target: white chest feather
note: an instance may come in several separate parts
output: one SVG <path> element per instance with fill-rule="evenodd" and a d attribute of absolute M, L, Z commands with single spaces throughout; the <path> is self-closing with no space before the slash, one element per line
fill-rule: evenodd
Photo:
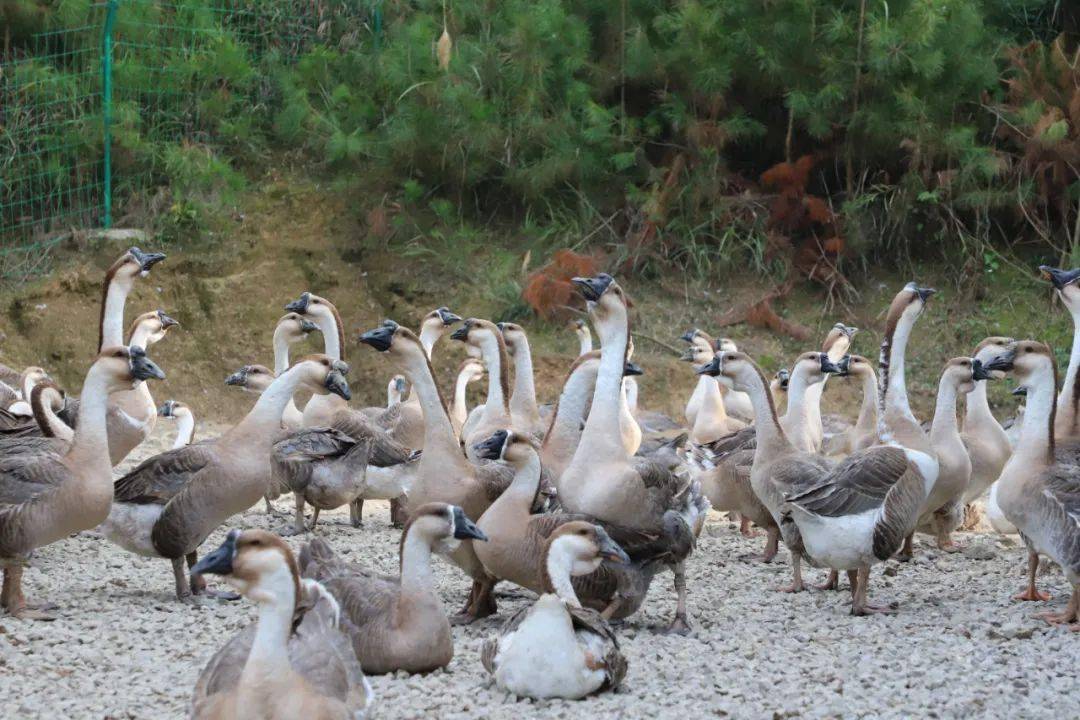
<path fill-rule="evenodd" d="M 159 557 L 158 553 L 154 548 L 151 538 L 152 529 L 165 507 L 157 504 L 132 504 L 115 502 L 111 506 L 108 519 L 98 527 L 99 531 L 112 542 L 133 553 L 150 557 Z"/>

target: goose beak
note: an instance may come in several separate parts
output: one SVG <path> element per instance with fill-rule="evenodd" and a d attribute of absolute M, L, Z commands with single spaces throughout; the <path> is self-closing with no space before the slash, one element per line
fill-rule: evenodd
<path fill-rule="evenodd" d="M 780 382 L 780 387 L 785 390 L 787 389 L 790 381 L 790 373 L 787 369 L 782 369 L 776 374 Z"/>
<path fill-rule="evenodd" d="M 469 327 L 467 325 L 463 325 L 454 331 L 449 337 L 453 340 L 460 341 L 464 342 L 467 341 L 469 331 Z"/>
<path fill-rule="evenodd" d="M 174 417 L 174 411 L 175 401 L 169 400 L 159 407 L 157 412 L 160 417 Z"/>
<path fill-rule="evenodd" d="M 461 321 L 461 317 L 452 312 L 447 307 L 440 307 L 437 312 L 445 327 Z"/>
<path fill-rule="evenodd" d="M 312 332 L 318 331 L 318 325 L 309 320 L 305 318 L 300 318 L 300 329 L 302 333 L 308 334 Z"/>
<path fill-rule="evenodd" d="M 1038 268 L 1045 278 L 1050 280 L 1055 288 L 1060 291 L 1064 289 L 1067 285 L 1074 283 L 1080 278 L 1080 269 L 1075 269 L 1067 271 L 1043 265 Z"/>
<path fill-rule="evenodd" d="M 696 330 L 692 329 L 687 331 L 679 337 L 680 340 L 689 343 L 693 343 L 695 338 Z"/>
<path fill-rule="evenodd" d="M 1022 397 L 1026 397 L 1027 393 L 1027 387 L 1022 385 L 1013 389 L 1011 393 L 1014 396 Z"/>
<path fill-rule="evenodd" d="M 1007 372 L 1012 371 L 1016 354 L 1015 349 L 1010 349 L 1005 352 L 998 355 L 984 365 L 984 369 L 988 371 L 996 371 Z"/>
<path fill-rule="evenodd" d="M 246 382 L 247 371 L 246 368 L 242 368 L 228 376 L 225 380 L 225 385 L 230 386 L 244 386 Z"/>
<path fill-rule="evenodd" d="M 492 436 L 487 439 L 474 444 L 474 449 L 480 459 L 493 460 L 501 459 L 503 451 L 508 435 L 507 430 L 498 430 Z"/>
<path fill-rule="evenodd" d="M 834 375 L 843 377 L 849 375 L 849 370 L 850 356 L 846 356 L 836 363 L 832 362 L 826 353 L 821 353 L 820 360 L 821 371 L 826 374 Z"/>
<path fill-rule="evenodd" d="M 406 380 L 400 376 L 395 379 L 395 390 L 400 394 L 404 394 L 407 388 Z"/>
<path fill-rule="evenodd" d="M 129 248 L 129 254 L 139 263 L 141 274 L 145 276 L 154 265 L 166 259 L 166 255 L 162 253 L 145 253 L 136 247 Z"/>
<path fill-rule="evenodd" d="M 164 380 L 166 376 L 164 372 L 152 361 L 147 357 L 144 349 L 138 346 L 131 346 L 129 349 L 129 365 L 131 374 L 134 379 L 143 381 L 151 379 L 155 379 Z"/>
<path fill-rule="evenodd" d="M 846 336 L 849 340 L 853 338 L 859 331 L 858 327 L 847 326 L 841 323 L 837 323 L 835 328 Z"/>
<path fill-rule="evenodd" d="M 607 533 L 602 527 L 596 525 L 600 557 L 605 560 L 616 563 L 623 564 L 630 564 L 630 558 L 626 553 Z"/>
<path fill-rule="evenodd" d="M 206 574 L 225 575 L 231 574 L 233 570 L 232 565 L 236 550 L 236 544 L 240 531 L 235 529 L 229 532 L 224 542 L 216 549 L 202 558 L 191 568 L 190 575 L 194 577 Z"/>
<path fill-rule="evenodd" d="M 721 372 L 721 362 L 719 356 L 714 356 L 709 362 L 696 369 L 697 374 L 702 375 L 707 375 L 713 377 L 719 376 Z"/>
<path fill-rule="evenodd" d="M 587 301 L 594 302 L 598 301 L 613 281 L 613 277 L 605 273 L 601 273 L 595 277 L 591 278 L 576 277 L 571 280 L 576 285 L 583 296 Z"/>
<path fill-rule="evenodd" d="M 306 314 L 310 302 L 311 294 L 310 292 L 304 292 L 298 299 L 288 303 L 285 307 L 285 310 L 289 312 L 295 312 L 301 314 Z"/>
<path fill-rule="evenodd" d="M 685 349 L 679 358 L 680 361 L 689 362 L 693 362 L 695 354 L 692 346 Z"/>
<path fill-rule="evenodd" d="M 377 328 L 365 332 L 359 336 L 359 342 L 365 344 L 369 345 L 380 352 L 387 352 L 391 347 L 393 336 L 396 329 L 396 324 L 392 327 L 388 325 L 384 324 Z"/>
<path fill-rule="evenodd" d="M 629 376 L 639 376 L 645 374 L 642 368 L 636 364 L 628 361 L 624 366 L 624 377 Z"/>
<path fill-rule="evenodd" d="M 157 312 L 158 317 L 163 329 L 167 329 L 171 327 L 180 326 L 179 322 L 159 309 Z"/>
<path fill-rule="evenodd" d="M 485 541 L 489 538 L 468 518 L 460 507 L 454 506 L 453 512 L 454 526 L 454 538 L 459 540 L 470 539 Z"/>
<path fill-rule="evenodd" d="M 351 399 L 351 393 L 347 382 L 341 371 L 334 369 L 328 373 L 324 382 L 325 388 L 331 393 L 339 396 L 347 401 Z"/>
<path fill-rule="evenodd" d="M 972 379 L 976 381 L 996 379 L 996 377 L 993 373 L 989 372 L 980 360 L 976 359 L 972 359 Z"/>

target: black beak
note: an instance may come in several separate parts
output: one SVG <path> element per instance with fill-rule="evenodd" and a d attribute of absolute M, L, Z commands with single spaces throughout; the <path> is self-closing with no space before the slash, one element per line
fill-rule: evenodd
<path fill-rule="evenodd" d="M 1018 386 L 1010 393 L 1014 396 L 1023 397 L 1027 397 L 1027 390 L 1026 386 Z"/>
<path fill-rule="evenodd" d="M 232 563 L 236 550 L 236 544 L 240 531 L 235 529 L 229 532 L 224 542 L 216 549 L 199 560 L 190 570 L 192 577 L 205 574 L 228 575 L 232 573 L 233 569 Z"/>
<path fill-rule="evenodd" d="M 1016 354 L 1015 349 L 1010 349 L 1003 353 L 998 355 L 989 362 L 985 364 L 984 369 L 987 371 L 998 371 L 1007 372 L 1012 371 Z"/>
<path fill-rule="evenodd" d="M 836 323 L 835 328 L 844 334 L 849 340 L 855 336 L 859 331 L 858 327 L 847 326 L 841 323 Z"/>
<path fill-rule="evenodd" d="M 303 333 L 309 333 L 314 332 L 319 330 L 318 325 L 311 321 L 304 318 L 300 318 L 300 328 Z"/>
<path fill-rule="evenodd" d="M 972 359 L 972 379 L 976 381 L 995 379 L 994 377 L 986 368 L 980 360 L 976 359 Z"/>
<path fill-rule="evenodd" d="M 225 380 L 225 384 L 228 386 L 244 386 L 246 383 L 246 377 L 248 373 L 247 368 L 244 367 L 228 376 Z"/>
<path fill-rule="evenodd" d="M 140 264 L 141 272 L 146 274 L 156 264 L 166 259 L 166 255 L 162 253 L 144 253 L 136 247 L 129 248 L 129 254 Z"/>
<path fill-rule="evenodd" d="M 377 328 L 366 332 L 359 336 L 359 342 L 369 345 L 380 352 L 385 352 L 390 349 L 393 337 L 398 325 L 391 326 L 384 323 L 384 324 Z"/>
<path fill-rule="evenodd" d="M 285 307 L 285 310 L 289 312 L 296 312 L 302 314 L 306 313 L 310 302 L 311 294 L 310 292 L 304 292 L 298 299 L 288 303 Z"/>
<path fill-rule="evenodd" d="M 782 369 L 778 371 L 777 375 L 780 382 L 780 387 L 785 390 L 787 389 L 790 381 L 790 373 L 787 369 Z"/>
<path fill-rule="evenodd" d="M 468 324 L 467 324 L 460 327 L 453 332 L 450 336 L 450 339 L 464 342 L 467 341 L 469 330 Z"/>
<path fill-rule="evenodd" d="M 500 332 L 500 333 L 504 333 L 506 329 L 507 323 L 503 322 L 497 322 L 496 326 Z"/>
<path fill-rule="evenodd" d="M 837 375 L 842 375 L 844 373 L 841 367 L 835 363 L 833 363 L 826 353 L 820 353 L 820 371 L 826 374 Z"/>
<path fill-rule="evenodd" d="M 401 377 L 397 377 L 395 380 L 395 389 L 400 395 L 406 392 L 407 386 L 405 378 Z"/>
<path fill-rule="evenodd" d="M 160 417 L 174 417 L 174 411 L 175 401 L 171 400 L 167 400 L 161 407 L 159 407 L 157 412 Z"/>
<path fill-rule="evenodd" d="M 714 356 L 709 362 L 696 369 L 696 374 L 707 375 L 713 377 L 717 377 L 720 373 L 720 361 L 719 356 Z"/>
<path fill-rule="evenodd" d="M 624 366 L 624 376 L 639 376 L 645 374 L 642 368 L 633 362 L 627 361 Z"/>
<path fill-rule="evenodd" d="M 613 277 L 605 273 L 601 273 L 595 277 L 589 278 L 576 277 L 571 280 L 578 288 L 586 300 L 593 302 L 598 301 L 613 281 Z"/>
<path fill-rule="evenodd" d="M 508 437 L 507 430 L 498 430 L 492 436 L 487 439 L 474 444 L 474 448 L 479 458 L 489 460 L 497 460 L 501 458 L 503 448 Z"/>
<path fill-rule="evenodd" d="M 460 507 L 454 506 L 453 510 L 454 528 L 454 537 L 457 539 L 472 539 L 485 541 L 489 538 L 468 518 Z"/>
<path fill-rule="evenodd" d="M 347 381 L 341 371 L 333 369 L 327 374 L 324 385 L 330 393 L 340 396 L 347 401 L 351 399 L 351 393 Z"/>
<path fill-rule="evenodd" d="M 159 309 L 157 312 L 158 317 L 163 329 L 175 326 L 180 326 L 180 322 L 169 316 Z"/>
<path fill-rule="evenodd" d="M 155 379 L 164 380 L 166 376 L 164 372 L 152 361 L 147 357 L 144 349 L 138 346 L 131 346 L 129 349 L 129 365 L 132 376 L 137 380 L 142 380 Z"/>
<path fill-rule="evenodd" d="M 602 527 L 596 525 L 597 536 L 600 554 L 601 558 L 608 561 L 623 564 L 630 564 L 630 558 L 626 553 L 607 533 Z"/>
<path fill-rule="evenodd" d="M 692 346 L 685 349 L 683 353 L 680 356 L 679 360 L 686 362 L 692 362 L 695 357 L 695 348 Z"/>
<path fill-rule="evenodd" d="M 696 335 L 696 329 L 692 329 L 685 332 L 679 339 L 685 342 L 689 343 L 693 343 Z"/>
<path fill-rule="evenodd" d="M 1063 290 L 1066 286 L 1075 282 L 1080 278 L 1080 269 L 1067 270 L 1062 270 L 1048 266 L 1043 265 L 1038 268 L 1048 280 L 1049 279 L 1057 290 Z"/>
<path fill-rule="evenodd" d="M 437 312 L 445 327 L 461 321 L 463 319 L 444 306 L 437 309 Z"/>

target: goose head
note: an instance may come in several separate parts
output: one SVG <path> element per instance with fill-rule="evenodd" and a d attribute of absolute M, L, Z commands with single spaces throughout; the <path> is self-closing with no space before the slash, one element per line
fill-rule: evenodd
<path fill-rule="evenodd" d="M 199 560 L 190 570 L 193 579 L 206 574 L 219 575 L 238 592 L 256 603 L 274 603 L 291 589 L 294 604 L 302 598 L 300 575 L 295 557 L 286 543 L 279 537 L 267 531 L 254 529 L 242 531 L 234 529 L 229 531 L 224 542 L 216 549 Z"/>
<path fill-rule="evenodd" d="M 951 358 L 947 363 L 943 371 L 941 382 L 951 385 L 958 394 L 967 394 L 974 390 L 976 381 L 993 379 L 991 374 L 978 359 L 966 357 Z"/>
<path fill-rule="evenodd" d="M 480 360 L 470 357 L 462 361 L 459 366 L 458 375 L 460 377 L 464 376 L 469 384 L 482 380 L 485 375 L 485 369 L 483 364 Z"/>
<path fill-rule="evenodd" d="M 559 526 L 548 539 L 545 554 L 548 561 L 549 573 L 553 563 L 569 570 L 570 575 L 575 576 L 585 575 L 595 571 L 604 560 L 620 564 L 629 564 L 630 559 L 623 549 L 611 538 L 603 527 L 584 521 L 572 521 Z"/>
<path fill-rule="evenodd" d="M 23 394 L 23 398 L 28 401 L 31 393 L 36 386 L 42 383 L 51 381 L 51 379 L 47 372 L 42 368 L 37 366 L 27 366 L 21 374 L 21 378 L 20 389 Z"/>
<path fill-rule="evenodd" d="M 133 321 L 129 334 L 129 344 L 137 345 L 141 347 L 148 348 L 163 339 L 171 328 L 179 327 L 180 323 L 168 315 L 161 309 L 141 314 Z"/>
<path fill-rule="evenodd" d="M 895 323 L 902 317 L 907 317 L 913 320 L 921 314 L 929 298 L 937 292 L 934 288 L 920 287 L 914 282 L 909 282 L 904 287 L 893 299 L 888 312 L 888 317 Z"/>
<path fill-rule="evenodd" d="M 157 410 L 157 414 L 161 417 L 174 419 L 185 412 L 190 412 L 187 406 L 182 402 L 170 399 L 164 402 Z"/>
<path fill-rule="evenodd" d="M 870 377 L 876 377 L 874 369 L 874 365 L 870 360 L 863 356 L 857 355 L 846 355 L 837 362 L 842 371 L 837 375 L 861 378 Z"/>
<path fill-rule="evenodd" d="M 117 346 L 105 348 L 98 356 L 91 371 L 102 375 L 106 378 L 106 384 L 110 392 L 134 389 L 139 382 L 154 379 L 165 379 L 165 374 L 155 363 L 148 358 L 144 349 L 136 345 L 130 346 Z"/>
<path fill-rule="evenodd" d="M 131 287 L 136 277 L 145 277 L 154 265 L 166 258 L 165 254 L 144 252 L 136 247 L 132 247 L 118 258 L 109 269 L 106 274 L 106 282 L 114 282 Z"/>
<path fill-rule="evenodd" d="M 402 544 L 409 538 L 419 538 L 435 552 L 446 555 L 457 549 L 462 540 L 472 540 L 487 541 L 487 537 L 466 515 L 461 507 L 444 503 L 433 502 L 422 505 L 411 514 L 402 533 Z"/>
<path fill-rule="evenodd" d="M 426 331 L 435 333 L 437 337 L 441 337 L 445 330 L 455 324 L 461 321 L 461 317 L 450 311 L 447 307 L 443 306 L 428 313 L 422 320 L 420 329 L 422 333 Z"/>
<path fill-rule="evenodd" d="M 591 344 L 591 332 L 586 321 L 580 318 L 570 321 L 569 326 L 581 343 L 587 342 Z"/>
<path fill-rule="evenodd" d="M 289 313 L 294 313 L 315 323 L 320 327 L 327 327 L 331 324 L 340 326 L 340 319 L 334 305 L 327 300 L 310 292 L 303 292 L 299 298 L 285 305 L 285 310 Z"/>
<path fill-rule="evenodd" d="M 260 394 L 268 388 L 275 378 L 274 374 L 270 369 L 258 364 L 244 366 L 227 377 L 225 381 L 225 385 L 239 387 L 245 391 Z"/>
<path fill-rule="evenodd" d="M 602 273 L 594 277 L 575 277 L 572 281 L 586 301 L 589 313 L 593 318 L 597 332 L 601 337 L 602 343 L 610 329 L 626 330 L 618 325 L 625 324 L 628 316 L 629 298 L 611 275 Z"/>
<path fill-rule="evenodd" d="M 713 352 L 714 341 L 711 337 L 698 328 L 691 328 L 680 336 L 680 340 L 692 345 L 701 346 L 704 350 Z"/>
<path fill-rule="evenodd" d="M 715 351 L 721 351 L 736 352 L 738 349 L 735 343 L 731 338 L 722 337 L 715 340 Z"/>
<path fill-rule="evenodd" d="M 516 466 L 526 463 L 536 457 L 538 452 L 536 444 L 526 435 L 509 430 L 497 430 L 488 438 L 475 444 L 474 448 L 479 458 L 489 460 L 502 460 Z"/>
<path fill-rule="evenodd" d="M 624 377 L 631 377 L 644 375 L 644 370 L 637 364 L 627 360 L 624 364 Z"/>
<path fill-rule="evenodd" d="M 301 384 L 316 394 L 324 395 L 333 394 L 347 400 L 351 400 L 351 394 L 346 377 L 350 369 L 347 363 L 339 360 L 335 360 L 325 354 L 312 354 L 299 359 L 290 368 L 289 372 L 300 372 Z"/>
<path fill-rule="evenodd" d="M 749 356 L 740 351 L 731 352 L 722 351 L 714 353 L 706 362 L 695 369 L 698 374 L 713 377 L 730 389 L 742 391 L 751 391 L 755 384 L 766 385 L 762 372 Z"/>
<path fill-rule="evenodd" d="M 834 362 L 846 355 L 850 346 L 853 338 L 858 331 L 856 327 L 848 326 L 838 322 L 830 330 L 827 334 L 822 346 L 822 351 L 828 353 L 830 357 Z"/>
<path fill-rule="evenodd" d="M 1068 309 L 1074 313 L 1080 311 L 1080 287 L 1077 282 L 1080 278 L 1080 269 L 1063 270 L 1044 265 L 1038 267 L 1044 278 L 1050 280 L 1058 294 Z"/>
<path fill-rule="evenodd" d="M 319 326 L 298 312 L 288 312 L 279 319 L 276 325 L 274 334 L 275 338 L 282 337 L 288 344 L 293 344 L 307 338 L 309 334 L 319 330 Z"/>
<path fill-rule="evenodd" d="M 525 330 L 521 325 L 510 322 L 499 322 L 496 325 L 503 337 L 509 349 L 515 352 L 523 349 L 523 347 L 527 342 L 527 336 Z"/>
<path fill-rule="evenodd" d="M 451 339 L 467 343 L 469 345 L 480 349 L 485 342 L 495 339 L 505 342 L 498 326 L 487 320 L 475 318 L 467 318 L 462 325 L 452 333 Z"/>
<path fill-rule="evenodd" d="M 402 375 L 395 375 L 390 380 L 387 387 L 387 403 L 388 407 L 400 403 L 406 392 L 407 388 L 407 383 L 406 378 Z"/>
<path fill-rule="evenodd" d="M 1015 342 L 1015 338 L 999 336 L 992 336 L 984 339 L 978 344 L 972 357 L 980 361 L 984 367 L 994 359 L 1000 355 L 1005 353 L 1010 345 Z M 996 379 L 1000 379 L 1004 377 L 1005 373 L 1001 371 L 990 371 L 992 376 Z"/>
<path fill-rule="evenodd" d="M 699 344 L 695 343 L 687 347 L 682 354 L 679 359 L 684 362 L 692 363 L 696 365 L 702 365 L 707 363 L 711 360 L 715 353 L 711 348 L 706 348 Z"/>
<path fill-rule="evenodd" d="M 1014 375 L 1019 384 L 1017 389 L 1022 388 L 1029 392 L 1041 381 L 1047 381 L 1056 385 L 1056 363 L 1051 348 L 1047 344 L 1031 340 L 1024 340 L 1011 343 L 1004 352 L 985 364 L 985 369 L 991 372 L 998 371 Z"/>
<path fill-rule="evenodd" d="M 787 392 L 790 380 L 790 372 L 785 368 L 780 368 L 774 375 L 770 383 L 770 390 L 774 393 L 774 397 L 778 393 L 785 393 Z"/>

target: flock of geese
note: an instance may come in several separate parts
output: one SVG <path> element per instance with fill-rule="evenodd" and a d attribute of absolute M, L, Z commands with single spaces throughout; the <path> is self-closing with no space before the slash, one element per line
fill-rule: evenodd
<path fill-rule="evenodd" d="M 640 408 L 626 295 L 611 275 L 575 279 L 601 347 L 594 351 L 588 324 L 575 323 L 580 348 L 553 406 L 538 405 L 528 336 L 520 325 L 457 316 L 444 306 L 425 316 L 417 333 L 388 319 L 358 337 L 392 365 L 385 407 L 351 407 L 341 316 L 331 301 L 308 292 L 288 304 L 273 333 L 274 366 L 244 365 L 224 382 L 258 396 L 246 417 L 218 437 L 194 443 L 191 408 L 173 399 L 157 407 L 149 383 L 165 375 L 146 352 L 179 324 L 160 310 L 137 316 L 124 339 L 124 308 L 129 291 L 165 256 L 130 248 L 109 268 L 104 280 L 97 354 L 77 398 L 68 397 L 41 368 L 0 369 L 0 605 L 17 619 L 52 619 L 56 608 L 26 600 L 22 572 L 35 550 L 79 532 L 94 533 L 133 553 L 169 561 L 179 602 L 207 595 L 255 602 L 259 617 L 216 652 L 194 687 L 192 718 L 349 718 L 362 716 L 373 700 L 365 673 L 423 673 L 448 665 L 453 655 L 452 626 L 496 613 L 496 583 L 510 582 L 539 595 L 483 644 L 482 662 L 498 686 L 521 696 L 578 698 L 619 685 L 628 666 L 612 626 L 639 611 L 654 577 L 670 569 L 677 599 L 670 632 L 689 632 L 686 568 L 709 509 L 739 514 L 747 535 L 755 525 L 767 531 L 762 561 L 772 561 L 782 540 L 792 555 L 791 593 L 803 590 L 802 563 L 830 570 L 824 587 L 836 589 L 841 570 L 850 578 L 852 615 L 896 611 L 868 601 L 870 568 L 890 558 L 911 558 L 915 533 L 927 534 L 945 551 L 957 550 L 950 534 L 966 521 L 965 508 L 989 491 L 988 516 L 997 531 L 1019 533 L 1030 552 L 1029 583 L 1018 599 L 1046 601 L 1035 582 L 1040 555 L 1060 565 L 1074 590 L 1065 611 L 1043 614 L 1052 623 L 1077 623 L 1080 589 L 1080 272 L 1043 268 L 1078 326 L 1062 391 L 1051 347 L 1037 341 L 992 336 L 942 368 L 933 422 L 920 424 L 907 400 L 905 361 L 909 340 L 933 290 L 908 284 L 892 299 L 877 363 L 849 352 L 856 329 L 837 323 L 817 351 L 805 352 L 771 378 L 729 340 L 692 329 L 681 338 L 699 379 L 685 409 L 685 424 Z M 343 560 L 318 536 L 296 555 L 279 536 L 262 530 L 230 531 L 222 546 L 199 558 L 203 541 L 232 516 L 291 493 L 296 510 L 280 535 L 314 531 L 320 511 L 348 506 L 352 525 L 361 527 L 365 499 L 391 499 L 393 521 L 402 525 L 399 575 L 387 577 Z M 1010 373 L 1027 399 L 1018 435 L 1010 436 L 989 410 L 986 383 Z M 821 416 L 822 392 L 832 376 L 856 378 L 863 400 L 855 422 L 837 425 Z M 433 586 L 432 557 L 441 554 L 472 580 L 461 612 L 449 618 Z M 151 434 L 158 416 L 176 420 L 175 445 L 114 480 L 113 469 Z M 431 363 L 442 336 L 465 343 L 469 356 L 458 368 L 451 404 L 446 402 Z M 290 347 L 318 331 L 324 352 L 290 359 Z M 487 377 L 485 402 L 469 409 L 466 389 Z M 208 587 L 207 575 L 219 575 L 234 592 Z M 312 394 L 301 409 L 294 398 L 301 389 Z"/>

